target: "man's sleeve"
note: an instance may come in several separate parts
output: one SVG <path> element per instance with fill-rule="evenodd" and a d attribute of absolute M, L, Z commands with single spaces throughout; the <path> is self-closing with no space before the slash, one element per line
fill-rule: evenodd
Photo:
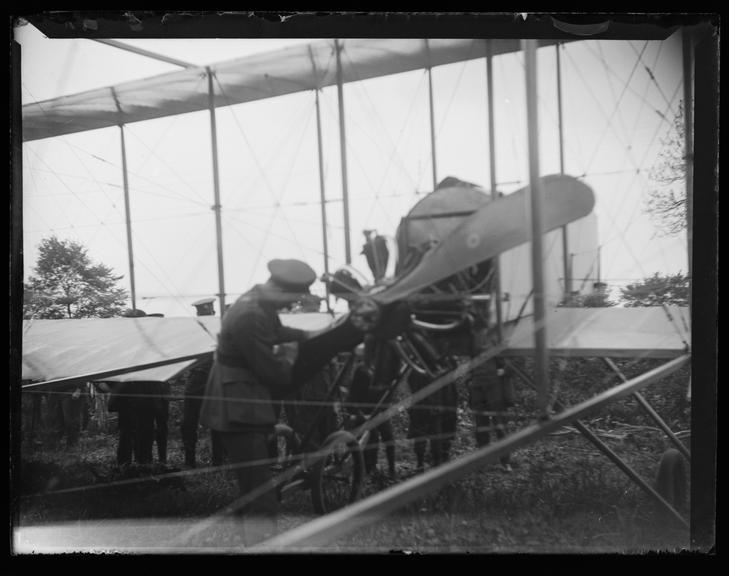
<path fill-rule="evenodd" d="M 263 317 L 254 313 L 249 319 L 248 325 L 254 328 L 240 331 L 239 336 L 246 363 L 262 382 L 273 391 L 281 393 L 287 392 L 290 385 L 292 366 L 285 360 L 274 355 L 273 348 L 275 337 L 274 326 Z"/>
<path fill-rule="evenodd" d="M 279 329 L 279 338 L 277 343 L 294 342 L 298 342 L 306 340 L 309 336 L 309 333 L 307 331 L 290 327 L 283 325 Z"/>

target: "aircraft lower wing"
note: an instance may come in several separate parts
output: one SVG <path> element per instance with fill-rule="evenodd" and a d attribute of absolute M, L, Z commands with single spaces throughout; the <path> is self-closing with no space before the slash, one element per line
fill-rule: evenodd
<path fill-rule="evenodd" d="M 22 379 L 44 382 L 89 375 L 88 380 L 102 379 L 120 381 L 137 380 L 166 381 L 188 367 L 195 359 L 180 360 L 195 355 L 203 356 L 214 351 L 221 320 L 216 317 L 164 318 L 130 318 L 26 321 L 24 325 L 22 365 Z M 666 358 L 685 354 L 690 345 L 690 320 L 687 308 L 668 306 L 640 308 L 560 308 L 549 311 L 546 320 L 550 355 Z M 351 349 L 361 341 L 363 335 L 353 327 L 346 315 L 334 320 L 327 313 L 281 315 L 284 324 L 316 332 L 320 335 L 301 345 L 295 371 L 298 377 L 308 377 L 337 352 Z M 503 354 L 513 356 L 533 354 L 533 319 L 527 316 L 516 325 L 507 325 L 504 331 L 509 344 Z M 151 363 L 164 364 L 145 370 L 133 370 Z M 117 374 L 97 377 L 110 372 Z"/>
<path fill-rule="evenodd" d="M 23 322 L 22 380 L 40 382 L 69 379 L 87 375 L 89 380 L 128 381 L 136 380 L 155 381 L 167 381 L 195 362 L 194 358 L 181 360 L 193 356 L 203 356 L 214 351 L 220 326 L 220 318 L 213 316 L 166 318 L 150 317 L 134 318 L 35 320 Z M 282 322 L 289 326 L 311 331 L 321 330 L 332 322 L 331 316 L 321 313 L 281 314 Z M 133 370 L 150 364 L 158 364 L 152 368 Z"/>
<path fill-rule="evenodd" d="M 691 339 L 689 311 L 687 307 L 663 306 L 648 307 L 560 308 L 549 310 L 545 319 L 549 354 L 553 356 L 632 358 L 673 358 L 689 352 Z M 534 354 L 534 320 L 531 316 L 522 319 L 518 324 L 506 324 L 503 337 L 508 341 L 504 356 L 525 356 Z"/>
<path fill-rule="evenodd" d="M 144 317 L 136 318 L 36 320 L 24 322 L 23 331 L 22 380 L 48 380 L 72 377 L 78 375 L 99 373 L 170 360 L 215 350 L 217 327 L 211 326 L 207 329 L 194 318 L 169 318 Z M 118 381 L 135 380 L 166 381 L 190 365 L 193 359 L 144 370 L 109 376 L 105 379 Z"/>

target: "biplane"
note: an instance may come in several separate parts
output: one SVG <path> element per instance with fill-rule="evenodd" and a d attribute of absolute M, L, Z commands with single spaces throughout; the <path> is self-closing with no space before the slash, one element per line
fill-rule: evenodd
<path fill-rule="evenodd" d="M 311 331 L 312 336 L 300 345 L 294 368 L 296 380 L 307 381 L 335 362 L 334 392 L 340 388 L 341 378 L 351 377 L 358 349 L 367 338 L 394 351 L 398 367 L 387 377 L 393 387 L 414 372 L 425 376 L 429 384 L 398 403 L 385 402 L 370 417 L 334 431 L 315 449 L 306 448 L 306 433 L 295 435 L 290 426 L 276 428 L 283 441 L 274 486 L 280 489 L 303 485 L 311 488 L 315 509 L 326 516 L 263 543 L 263 549 L 281 549 L 334 538 L 396 508 L 568 423 L 579 425 L 580 417 L 630 393 L 643 403 L 639 390 L 684 366 L 690 359 L 690 318 L 687 310 L 678 308 L 622 309 L 557 309 L 502 326 L 501 341 L 463 364 L 454 363 L 452 350 L 444 351 L 442 342 L 458 342 L 475 314 L 492 306 L 491 264 L 501 253 L 535 240 L 528 208 L 538 200 L 542 208 L 540 234 L 563 227 L 592 213 L 594 192 L 578 179 L 564 174 L 536 177 L 523 189 L 450 214 L 412 214 L 435 225 L 425 240 L 411 242 L 410 227 L 403 231 L 405 249 L 399 255 L 395 277 L 375 276 L 373 286 L 344 286 L 350 310 L 334 319 L 322 314 L 284 314 L 283 321 Z M 371 431 L 403 407 L 418 403 L 489 358 L 534 355 L 534 331 L 548 328 L 547 352 L 556 356 L 651 357 L 668 359 L 664 365 L 576 406 L 564 407 L 538 422 L 468 456 L 441 465 L 367 499 L 356 501 L 364 469 L 363 453 Z M 56 390 L 77 382 L 127 380 L 167 380 L 201 359 L 211 356 L 220 319 L 213 317 L 190 318 L 133 318 L 23 321 L 23 363 L 24 392 Z M 141 82 L 124 90 L 104 90 L 59 100 L 56 107 L 30 106 L 27 110 L 27 139 L 70 133 L 222 105 L 214 91 L 200 93 L 199 70 L 186 70 L 165 81 Z M 215 76 L 229 80 L 228 94 L 243 102 L 297 90 L 311 89 L 348 80 L 322 71 L 320 52 L 290 50 L 286 59 L 257 58 L 258 67 L 279 61 L 284 68 L 260 81 L 237 62 L 215 69 Z M 350 56 L 360 55 L 372 76 L 423 66 L 422 50 L 401 39 L 387 46 L 400 54 L 396 59 L 364 42 L 349 43 Z M 688 523 L 670 501 L 638 476 L 590 432 L 579 430 L 682 524 Z M 458 41 L 430 41 L 426 66 L 475 57 L 470 44 Z M 691 458 L 684 442 L 675 436 L 657 414 L 645 406 L 684 458 Z M 142 91 L 155 97 L 155 105 L 137 108 L 133 104 Z M 336 294 L 337 275 L 322 277 Z M 505 40 L 496 50 L 519 49 Z M 667 462 L 665 474 L 677 474 Z M 290 79 L 293 69 L 305 71 Z M 457 182 L 451 188 L 466 192 Z M 195 90 L 185 85 L 195 80 Z"/>
<path fill-rule="evenodd" d="M 294 367 L 295 381 L 307 382 L 337 359 L 335 376 L 325 395 L 303 400 L 319 400 L 324 406 L 334 404 L 334 393 L 350 386 L 357 349 L 366 338 L 375 340 L 378 355 L 388 346 L 394 351 L 395 365 L 391 374 L 377 376 L 388 380 L 388 394 L 414 372 L 426 376 L 428 385 L 406 398 L 409 405 L 421 401 L 489 357 L 533 355 L 531 319 L 503 327 L 508 334 L 503 343 L 458 366 L 452 345 L 444 353 L 441 341 L 457 342 L 467 325 L 473 302 L 488 302 L 491 291 L 483 265 L 500 253 L 528 241 L 524 207 L 528 190 L 488 202 L 450 227 L 441 227 L 442 238 L 433 238 L 400 276 L 350 294 L 351 310 L 332 321 L 326 314 L 283 314 L 284 322 L 308 329 L 313 336 L 301 344 Z M 23 386 L 27 392 L 58 389 L 73 383 L 98 380 L 168 380 L 199 359 L 212 355 L 220 319 L 208 316 L 193 318 L 134 318 L 26 321 L 24 329 L 23 379 L 41 381 Z M 550 328 L 550 350 L 551 354 L 617 357 L 633 356 L 675 358 L 640 385 L 681 366 L 688 359 L 690 336 L 686 309 L 586 309 L 564 308 L 553 310 L 546 320 Z M 281 492 L 296 487 L 310 488 L 315 511 L 326 515 L 356 502 L 366 468 L 363 455 L 371 432 L 404 404 L 381 403 L 363 420 L 338 419 L 342 426 L 320 439 L 320 446 L 310 443 L 311 430 L 297 430 L 285 423 L 277 426 L 280 453 L 275 465 L 279 473 L 274 482 Z M 555 175 L 542 178 L 546 206 L 545 229 L 550 230 L 588 215 L 595 201 L 591 189 L 571 176 Z M 536 438 L 559 423 L 573 422 L 561 413 L 531 432 Z M 602 402 L 619 396 L 639 385 L 630 382 L 606 395 Z M 653 411 L 657 421 L 688 457 L 684 443 L 675 436 Z M 644 482 L 640 484 L 660 502 L 674 510 L 671 504 Z M 503 442 L 485 449 L 488 454 L 498 454 Z M 466 283 L 465 289 L 452 291 L 455 282 Z M 580 414 L 581 406 L 563 412 Z M 503 443 L 513 447 L 511 436 Z"/>

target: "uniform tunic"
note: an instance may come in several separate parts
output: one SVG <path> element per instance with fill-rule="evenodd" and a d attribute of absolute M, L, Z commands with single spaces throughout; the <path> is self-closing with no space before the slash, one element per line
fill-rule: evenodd
<path fill-rule="evenodd" d="M 291 381 L 292 367 L 289 361 L 274 354 L 273 348 L 275 344 L 302 340 L 307 336 L 304 331 L 283 326 L 273 303 L 265 299 L 265 289 L 259 284 L 239 298 L 223 317 L 213 369 L 206 387 L 206 396 L 201 411 L 201 422 L 213 430 L 228 431 L 259 429 L 270 429 L 277 421 L 272 401 L 280 399 L 294 387 Z"/>

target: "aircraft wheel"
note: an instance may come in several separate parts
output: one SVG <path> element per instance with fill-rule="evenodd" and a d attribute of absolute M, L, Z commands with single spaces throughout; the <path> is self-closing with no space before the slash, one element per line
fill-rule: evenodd
<path fill-rule="evenodd" d="M 344 430 L 339 430 L 329 435 L 321 448 L 323 455 L 315 461 L 311 469 L 311 486 L 312 500 L 315 511 L 319 514 L 325 514 L 340 508 L 356 500 L 361 488 L 364 472 L 364 463 L 360 445 L 352 434 Z"/>
<path fill-rule="evenodd" d="M 655 486 L 657 492 L 669 503 L 679 511 L 685 508 L 688 500 L 688 466 L 684 456 L 676 449 L 672 448 L 665 451 L 661 458 L 656 477 Z"/>

